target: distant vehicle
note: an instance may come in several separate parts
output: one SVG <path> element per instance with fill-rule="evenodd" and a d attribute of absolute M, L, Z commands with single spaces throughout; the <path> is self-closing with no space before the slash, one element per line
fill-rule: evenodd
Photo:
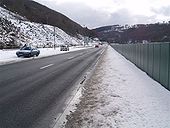
<path fill-rule="evenodd" d="M 60 47 L 60 51 L 69 51 L 69 46 L 67 45 L 61 45 Z"/>
<path fill-rule="evenodd" d="M 18 52 L 17 50 L 16 55 L 19 57 L 30 57 L 37 56 L 41 53 L 40 52 L 39 50 L 35 48 L 29 47 L 25 46 L 27 47 L 22 47 Z"/>
<path fill-rule="evenodd" d="M 99 45 L 97 44 L 96 43 L 95 48 L 99 48 Z"/>

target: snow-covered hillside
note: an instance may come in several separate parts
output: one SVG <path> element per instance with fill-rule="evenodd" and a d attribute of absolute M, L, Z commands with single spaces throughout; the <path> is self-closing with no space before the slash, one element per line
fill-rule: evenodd
<path fill-rule="evenodd" d="M 65 33 L 65 32 L 58 28 L 53 26 L 41 24 L 30 22 L 25 18 L 11 12 L 5 9 L 0 7 L 0 49 L 9 47 L 10 48 L 14 47 L 18 47 L 26 43 L 32 45 L 36 47 L 53 47 L 55 43 L 55 46 L 58 46 L 62 44 L 78 45 L 82 45 L 83 44 L 85 39 L 83 36 L 79 35 L 79 38 L 73 37 Z"/>

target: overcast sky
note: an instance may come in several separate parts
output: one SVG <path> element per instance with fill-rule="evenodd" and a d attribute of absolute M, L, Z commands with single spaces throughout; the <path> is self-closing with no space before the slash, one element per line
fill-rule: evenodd
<path fill-rule="evenodd" d="M 76 22 L 83 26 L 85 26 L 89 28 L 94 28 L 98 27 L 103 26 L 118 24 L 123 25 L 128 24 L 133 25 L 131 24 L 149 23 L 153 23 L 167 21 L 165 22 L 170 21 L 170 0 L 34 0 L 44 5 L 65 15 Z"/>

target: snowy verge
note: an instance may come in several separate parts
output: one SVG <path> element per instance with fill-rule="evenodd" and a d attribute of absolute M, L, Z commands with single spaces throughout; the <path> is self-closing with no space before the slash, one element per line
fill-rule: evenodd
<path fill-rule="evenodd" d="M 170 112 L 170 92 L 164 88 L 158 83 L 152 79 L 133 64 L 118 53 L 109 46 L 108 49 L 103 59 L 98 65 L 96 70 L 91 78 L 86 83 L 81 97 L 80 98 L 80 103 L 75 106 L 77 107 L 76 111 L 67 116 L 67 122 L 65 126 L 67 128 L 73 127 L 76 128 L 111 128 L 109 127 L 118 128 L 170 128 L 170 117 L 169 119 Z"/>
<path fill-rule="evenodd" d="M 12 63 L 26 60 L 31 59 L 33 59 L 33 57 L 29 58 L 21 58 L 23 57 L 18 58 L 16 55 L 16 51 L 20 50 L 18 49 L 14 49 L 16 50 L 0 50 L 0 65 L 2 65 Z M 58 48 L 42 48 L 38 49 L 40 50 L 40 55 L 37 57 L 34 58 L 40 58 L 54 55 L 61 54 L 74 51 L 85 49 L 90 48 L 92 47 L 70 47 L 70 50 L 68 51 L 60 51 L 60 50 L 59 46 Z"/>
<path fill-rule="evenodd" d="M 64 108 L 64 112 L 59 114 L 56 120 L 55 124 L 53 128 L 63 128 L 67 122 L 68 115 L 69 115 L 74 112 L 77 108 L 77 104 L 79 104 L 81 96 L 82 96 L 82 92 L 84 89 L 84 87 L 83 87 L 86 82 L 86 80 L 90 79 L 90 77 L 94 74 L 92 73 L 96 70 L 95 69 L 104 53 L 105 52 L 108 45 L 105 45 L 104 48 L 100 54 L 100 55 L 94 62 L 87 70 L 87 71 L 84 72 L 80 79 L 80 81 L 79 79 L 75 85 L 74 91 L 72 93 L 70 97 L 66 103 L 66 107 Z"/>

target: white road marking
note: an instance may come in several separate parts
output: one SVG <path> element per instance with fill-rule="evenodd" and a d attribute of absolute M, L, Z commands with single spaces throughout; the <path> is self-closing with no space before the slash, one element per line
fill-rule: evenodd
<path fill-rule="evenodd" d="M 68 60 L 70 60 L 76 57 L 74 55 L 73 57 L 69 57 Z"/>
<path fill-rule="evenodd" d="M 40 68 L 41 70 L 54 65 L 55 64 L 51 64 L 44 66 Z"/>
<path fill-rule="evenodd" d="M 83 55 L 84 54 L 86 53 L 82 53 L 78 54 L 78 55 L 67 58 L 69 60 L 76 58 Z"/>

